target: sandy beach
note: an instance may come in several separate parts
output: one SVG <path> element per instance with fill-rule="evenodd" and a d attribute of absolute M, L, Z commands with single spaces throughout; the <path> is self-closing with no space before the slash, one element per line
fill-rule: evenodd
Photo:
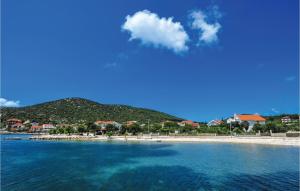
<path fill-rule="evenodd" d="M 248 144 L 256 144 L 271 145 L 296 146 L 300 147 L 300 138 L 298 137 L 253 137 L 241 137 L 219 136 L 157 136 L 153 137 L 147 136 L 126 136 L 126 138 L 123 136 L 114 136 L 110 137 L 104 136 L 91 136 L 69 135 L 36 135 L 29 138 L 35 140 L 71 140 L 94 141 L 122 141 L 145 142 L 182 142 L 205 143 L 209 143 L 207 142 L 216 143 L 225 143 Z"/>

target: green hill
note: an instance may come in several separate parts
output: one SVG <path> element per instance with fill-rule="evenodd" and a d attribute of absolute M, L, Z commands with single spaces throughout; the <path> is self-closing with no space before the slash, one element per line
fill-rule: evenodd
<path fill-rule="evenodd" d="M 67 98 L 54 101 L 47 102 L 30 106 L 15 108 L 2 108 L 1 111 L 2 115 L 1 120 L 5 121 L 10 118 L 17 118 L 23 120 L 34 120 L 40 123 L 74 123 L 82 121 L 89 122 L 93 122 L 97 120 L 112 120 L 122 122 L 131 120 L 135 120 L 141 122 L 146 122 L 149 118 L 153 122 L 160 122 L 166 120 L 181 120 L 181 119 L 171 115 L 153 110 L 128 106 L 124 105 L 102 104 L 92 101 L 86 99 L 78 98 Z"/>

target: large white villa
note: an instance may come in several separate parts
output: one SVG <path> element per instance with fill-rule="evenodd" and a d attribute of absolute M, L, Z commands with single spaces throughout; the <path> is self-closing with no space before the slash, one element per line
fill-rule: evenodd
<path fill-rule="evenodd" d="M 246 114 L 248 115 L 243 114 L 239 115 L 241 114 L 234 114 L 233 118 L 231 118 L 227 119 L 227 123 L 230 124 L 228 123 L 238 122 L 240 124 L 245 121 L 248 122 L 249 126 L 248 130 L 247 130 L 248 132 L 252 130 L 253 126 L 258 123 L 259 124 L 265 124 L 266 120 L 266 119 L 257 114 L 250 115 Z"/>

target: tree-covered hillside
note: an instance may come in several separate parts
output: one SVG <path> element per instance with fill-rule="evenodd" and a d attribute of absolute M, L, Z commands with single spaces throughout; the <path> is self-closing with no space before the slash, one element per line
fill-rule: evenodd
<path fill-rule="evenodd" d="M 89 122 L 93 122 L 97 120 L 112 120 L 122 122 L 131 120 L 135 120 L 141 122 L 146 122 L 149 118 L 153 122 L 160 122 L 166 120 L 180 120 L 182 119 L 164 113 L 153 110 L 133 107 L 124 105 L 120 105 L 102 104 L 92 101 L 86 99 L 78 98 L 69 98 L 65 99 L 62 99 L 39 104 L 30 106 L 15 108 L 1 108 L 1 120 L 5 121 L 10 118 L 17 118 L 23 120 L 34 120 L 40 123 L 76 123 L 82 121 Z"/>

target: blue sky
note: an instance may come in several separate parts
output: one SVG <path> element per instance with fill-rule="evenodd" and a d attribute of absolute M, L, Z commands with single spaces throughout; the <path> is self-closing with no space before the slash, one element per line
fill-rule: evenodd
<path fill-rule="evenodd" d="M 181 117 L 198 121 L 207 121 L 211 119 L 231 116 L 234 113 L 258 113 L 266 115 L 282 113 L 298 113 L 299 107 L 298 96 L 299 29 L 298 8 L 298 0 L 270 0 L 210 1 L 203 0 L 179 1 L 133 1 L 63 0 L 3 0 L 2 5 L 2 33 L 1 104 L 6 105 L 19 105 L 23 106 L 66 97 L 81 97 L 104 103 L 115 103 L 155 109 Z"/>

